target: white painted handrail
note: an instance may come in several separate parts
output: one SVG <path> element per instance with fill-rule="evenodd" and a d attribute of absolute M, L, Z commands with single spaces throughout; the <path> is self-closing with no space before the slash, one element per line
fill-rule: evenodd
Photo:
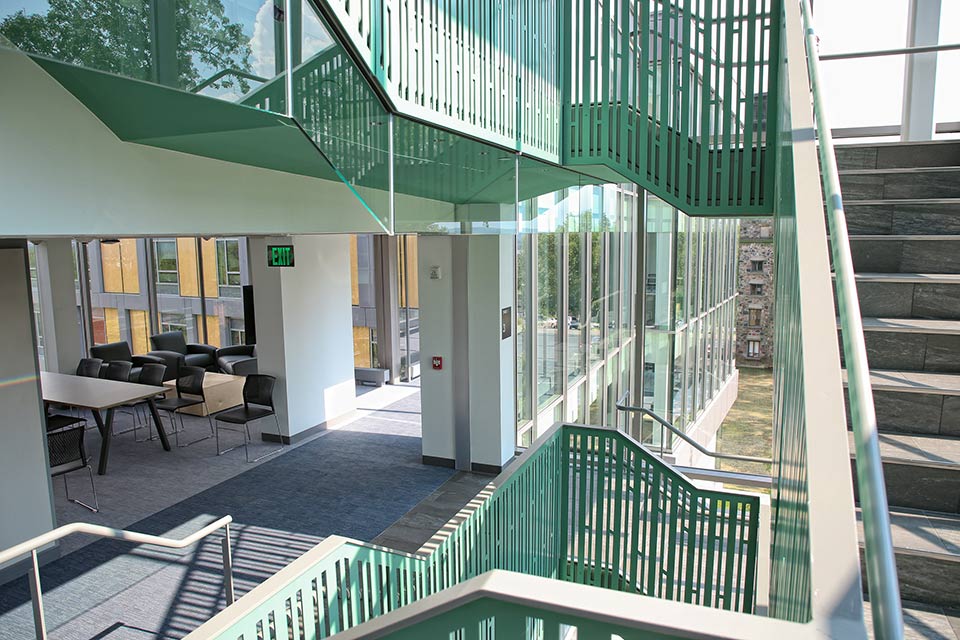
<path fill-rule="evenodd" d="M 221 544 L 226 601 L 228 605 L 234 602 L 234 588 L 232 572 L 232 555 L 230 539 L 230 530 L 231 516 L 225 516 L 183 538 L 177 539 L 123 530 L 95 524 L 79 522 L 67 524 L 40 535 L 0 552 L 0 565 L 29 556 L 32 564 L 29 576 L 36 640 L 46 640 L 47 633 L 44 615 L 38 563 L 37 550 L 65 537 L 78 533 L 92 535 L 97 537 L 168 548 L 179 549 L 193 545 L 221 528 L 224 528 L 224 536 Z"/>

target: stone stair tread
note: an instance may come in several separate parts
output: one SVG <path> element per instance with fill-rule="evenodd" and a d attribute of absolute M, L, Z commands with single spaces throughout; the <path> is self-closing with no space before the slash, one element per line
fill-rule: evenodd
<path fill-rule="evenodd" d="M 960 274 L 931 274 L 909 273 L 855 273 L 856 281 L 865 282 L 911 283 L 952 284 L 960 284 Z"/>
<path fill-rule="evenodd" d="M 951 241 L 956 241 L 960 240 L 960 235 L 950 235 L 946 234 L 942 235 L 918 234 L 917 235 L 901 234 L 851 234 L 848 238 L 852 241 Z"/>
<path fill-rule="evenodd" d="M 878 433 L 881 457 L 885 461 L 892 461 L 912 463 L 960 470 L 960 438 L 955 438 L 940 436 L 880 432 Z M 853 431 L 848 433 L 851 456 L 855 449 Z"/>
<path fill-rule="evenodd" d="M 904 619 L 904 639 L 909 640 L 924 640 L 928 639 L 947 640 L 960 640 L 960 611 L 927 604 L 912 602 L 904 600 L 902 604 Z M 872 625 L 872 613 L 868 602 L 864 602 L 864 618 L 870 640 L 875 637 Z"/>
<path fill-rule="evenodd" d="M 927 393 L 941 395 L 960 395 L 960 375 L 955 374 L 909 371 L 877 370 L 870 371 L 872 389 L 876 391 L 885 391 L 915 393 Z M 842 373 L 845 385 L 847 378 L 847 372 L 844 368 Z"/>
<path fill-rule="evenodd" d="M 863 317 L 862 322 L 864 331 L 950 335 L 960 334 L 960 320 L 940 320 L 909 318 L 879 318 Z M 837 323 L 838 328 L 841 328 L 839 317 Z"/>
<path fill-rule="evenodd" d="M 933 204 L 960 205 L 960 198 L 947 197 L 929 198 L 895 198 L 885 199 L 881 198 L 855 199 L 844 197 L 844 205 L 910 205 L 921 204 L 928 205 Z"/>
<path fill-rule="evenodd" d="M 892 544 L 896 550 L 905 550 L 940 554 L 946 556 L 952 556 L 955 561 L 960 562 L 960 515 L 894 507 L 889 510 L 891 525 Z M 862 510 L 858 506 L 856 514 L 859 540 L 863 541 L 864 537 L 862 518 Z"/>
<path fill-rule="evenodd" d="M 838 175 L 871 175 L 892 174 L 915 173 L 952 172 L 960 172 L 960 166 L 952 165 L 934 165 L 936 166 L 902 167 L 866 168 L 852 169 L 838 169 Z"/>

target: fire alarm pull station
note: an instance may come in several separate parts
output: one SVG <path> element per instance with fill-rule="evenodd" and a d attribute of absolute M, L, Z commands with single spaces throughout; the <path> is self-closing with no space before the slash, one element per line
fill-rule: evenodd
<path fill-rule="evenodd" d="M 442 370 L 442 357 L 438 356 L 432 356 L 432 369 L 437 370 Z"/>

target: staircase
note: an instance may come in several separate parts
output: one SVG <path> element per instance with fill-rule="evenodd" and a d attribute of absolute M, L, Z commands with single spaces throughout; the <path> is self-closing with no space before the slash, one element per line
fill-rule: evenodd
<path fill-rule="evenodd" d="M 880 433 L 880 443 L 902 597 L 907 608 L 912 602 L 937 608 L 960 609 L 960 141 L 841 146 L 836 149 Z"/>

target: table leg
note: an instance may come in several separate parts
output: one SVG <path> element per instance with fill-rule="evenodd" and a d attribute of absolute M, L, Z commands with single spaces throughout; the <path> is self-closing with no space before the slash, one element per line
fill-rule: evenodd
<path fill-rule="evenodd" d="M 98 470 L 98 475 L 105 475 L 107 466 L 112 436 L 112 425 L 114 414 L 114 408 L 107 409 L 105 421 L 98 410 L 91 410 L 101 435 L 101 446 Z"/>
<path fill-rule="evenodd" d="M 171 447 L 167 435 L 164 430 L 161 418 L 156 407 L 153 398 L 147 400 L 147 403 L 156 426 L 160 440 L 165 451 L 170 451 Z"/>

